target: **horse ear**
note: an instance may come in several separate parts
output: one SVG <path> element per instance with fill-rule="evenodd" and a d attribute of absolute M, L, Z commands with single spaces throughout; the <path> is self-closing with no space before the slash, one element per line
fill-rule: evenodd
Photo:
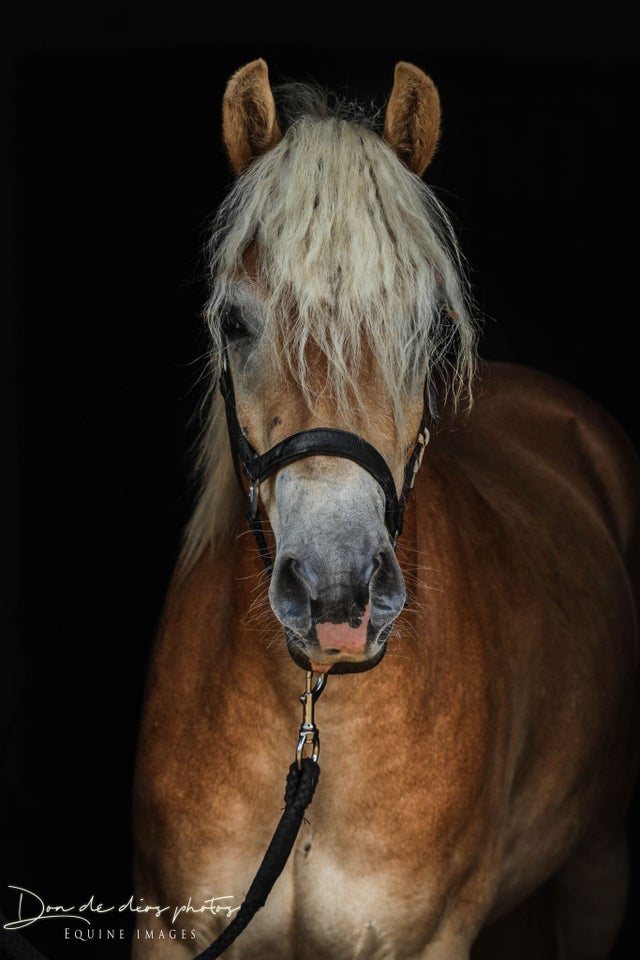
<path fill-rule="evenodd" d="M 383 137 L 409 169 L 420 176 L 424 173 L 437 147 L 440 129 L 440 102 L 438 92 L 431 78 L 419 68 L 407 62 L 402 61 L 395 64 L 394 83 L 386 109 Z"/>
<path fill-rule="evenodd" d="M 223 138 L 232 167 L 237 175 L 245 171 L 252 161 L 274 147 L 283 138 L 277 119 L 275 104 L 269 81 L 267 63 L 262 59 L 256 59 L 237 70 L 228 81 L 223 100 Z"/>

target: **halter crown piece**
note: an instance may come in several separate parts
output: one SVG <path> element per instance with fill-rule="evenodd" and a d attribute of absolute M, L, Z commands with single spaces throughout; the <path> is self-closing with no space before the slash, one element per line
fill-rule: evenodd
<path fill-rule="evenodd" d="M 225 405 L 228 432 L 235 471 L 241 488 L 245 492 L 242 473 L 249 485 L 249 506 L 247 519 L 269 576 L 273 570 L 273 563 L 266 542 L 259 513 L 259 489 L 260 483 L 291 462 L 312 456 L 335 456 L 351 460 L 369 472 L 381 487 L 385 498 L 385 524 L 389 532 L 394 548 L 402 531 L 405 505 L 416 478 L 430 436 L 428 426 L 428 405 L 426 401 L 414 449 L 406 465 L 401 493 L 397 496 L 394 478 L 387 463 L 377 449 L 357 434 L 333 428 L 314 428 L 290 435 L 261 455 L 256 452 L 243 433 L 238 421 L 233 384 L 225 351 L 219 385 Z"/>

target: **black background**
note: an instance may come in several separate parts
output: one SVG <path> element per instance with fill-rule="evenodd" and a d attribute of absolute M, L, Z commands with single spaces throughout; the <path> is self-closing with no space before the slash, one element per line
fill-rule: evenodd
<path fill-rule="evenodd" d="M 2 786 L 0 905 L 12 916 L 17 904 L 9 883 L 39 892 L 48 903 L 126 903 L 131 890 L 130 790 L 145 663 L 191 498 L 189 463 L 205 335 L 199 315 L 205 296 L 201 252 L 211 214 L 231 181 L 220 139 L 220 99 L 230 72 L 257 55 L 267 58 L 273 80 L 313 78 L 381 106 L 389 92 L 396 60 L 411 60 L 433 74 L 443 101 L 442 145 L 426 177 L 453 213 L 485 323 L 481 354 L 531 364 L 559 374 L 601 400 L 638 442 L 636 324 L 637 150 L 638 63 L 632 27 L 612 8 L 604 19 L 576 17 L 561 7 L 523 11 L 513 23 L 483 11 L 424 12 L 417 21 L 342 24 L 339 11 L 311 11 L 309 22 L 240 10 L 160 9 L 152 4 L 25 3 L 10 13 L 3 62 L 8 154 L 3 185 L 7 207 L 5 309 L 1 329 L 3 411 Z M 30 939 L 52 956 L 121 957 L 115 946 L 63 944 L 57 920 L 28 929 Z M 632 956 L 633 908 L 617 957 Z"/>

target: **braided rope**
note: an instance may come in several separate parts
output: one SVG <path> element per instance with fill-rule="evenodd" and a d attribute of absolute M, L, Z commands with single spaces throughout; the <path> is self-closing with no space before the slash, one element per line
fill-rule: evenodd
<path fill-rule="evenodd" d="M 264 906 L 268 896 L 287 861 L 295 841 L 307 807 L 312 801 L 319 775 L 319 765 L 310 758 L 303 758 L 300 770 L 295 760 L 290 767 L 285 786 L 285 808 L 274 833 L 273 837 L 238 913 L 224 931 L 213 943 L 197 956 L 194 960 L 215 960 L 229 947 L 242 932 L 260 908 Z"/>

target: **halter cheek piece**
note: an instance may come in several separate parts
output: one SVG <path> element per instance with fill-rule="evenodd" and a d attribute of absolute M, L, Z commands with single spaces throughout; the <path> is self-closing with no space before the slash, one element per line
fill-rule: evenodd
<path fill-rule="evenodd" d="M 426 401 L 416 443 L 405 469 L 403 484 L 399 497 L 396 492 L 395 482 L 388 465 L 380 453 L 368 442 L 356 434 L 333 428 L 317 428 L 303 431 L 289 436 L 262 454 L 257 453 L 242 432 L 238 420 L 232 379 L 225 353 L 219 383 L 220 390 L 224 399 L 229 437 L 235 472 L 244 493 L 244 487 L 240 466 L 249 486 L 249 507 L 247 519 L 268 573 L 272 572 L 273 564 L 264 535 L 259 514 L 259 487 L 262 482 L 285 466 L 295 461 L 312 456 L 335 456 L 351 460 L 369 472 L 381 487 L 385 498 L 385 522 L 394 548 L 402 531 L 404 511 L 407 498 L 414 484 L 429 439 L 428 418 L 428 405 Z"/>

